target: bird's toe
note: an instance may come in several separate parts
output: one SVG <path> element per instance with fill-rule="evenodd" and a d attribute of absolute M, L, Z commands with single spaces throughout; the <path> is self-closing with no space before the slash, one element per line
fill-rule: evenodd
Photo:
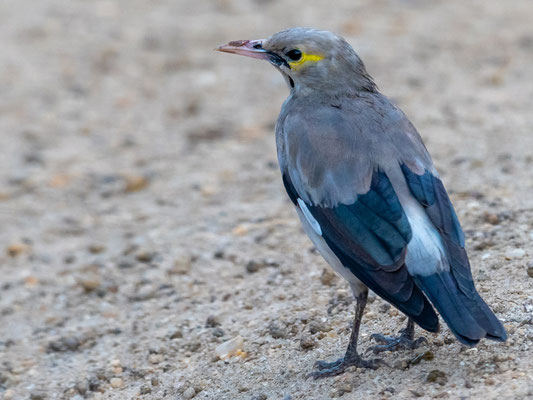
<path fill-rule="evenodd" d="M 345 372 L 349 367 L 354 366 L 357 368 L 365 368 L 374 370 L 383 365 L 387 365 L 382 359 L 363 359 L 358 355 L 354 357 L 344 357 L 333 362 L 317 361 L 315 364 L 316 370 L 307 376 L 316 379 L 317 379 L 339 375 Z"/>
<path fill-rule="evenodd" d="M 381 344 L 372 346 L 367 349 L 367 353 L 371 351 L 375 354 L 387 351 L 410 350 L 416 349 L 422 345 L 427 343 L 426 338 L 422 337 L 416 339 L 412 339 L 403 334 L 398 337 L 391 337 L 380 334 L 372 334 L 371 337 L 377 342 Z"/>
<path fill-rule="evenodd" d="M 328 362 L 319 360 L 315 362 L 315 367 L 319 370 L 324 370 L 333 368 L 338 366 L 344 362 L 344 358 L 341 358 L 337 360 L 332 362 Z"/>

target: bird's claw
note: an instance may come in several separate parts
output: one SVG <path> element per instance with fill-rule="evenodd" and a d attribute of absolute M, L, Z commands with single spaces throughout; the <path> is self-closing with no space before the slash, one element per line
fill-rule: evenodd
<path fill-rule="evenodd" d="M 315 362 L 315 366 L 318 370 L 322 370 L 329 369 L 337 367 L 344 362 L 344 358 L 341 358 L 337 360 L 332 362 L 328 362 L 319 360 Z"/>
<path fill-rule="evenodd" d="M 346 371 L 346 369 L 352 366 L 359 368 L 366 368 L 374 370 L 383 365 L 389 365 L 380 359 L 363 359 L 358 355 L 355 357 L 344 357 L 332 362 L 318 361 L 314 364 L 317 370 L 309 374 L 307 377 L 311 377 L 317 379 L 339 375 Z"/>
<path fill-rule="evenodd" d="M 426 338 L 422 337 L 415 339 L 410 338 L 402 333 L 399 337 L 389 337 L 384 335 L 378 334 L 372 334 L 371 337 L 377 342 L 382 344 L 374 346 L 368 348 L 366 352 L 372 351 L 375 355 L 385 351 L 410 350 L 416 349 L 423 344 L 427 344 Z"/>

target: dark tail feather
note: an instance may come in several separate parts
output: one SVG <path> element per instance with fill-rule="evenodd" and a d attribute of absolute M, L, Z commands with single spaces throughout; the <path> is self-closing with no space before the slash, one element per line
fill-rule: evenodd
<path fill-rule="evenodd" d="M 424 292 L 439 312 L 451 330 L 461 343 L 471 346 L 476 345 L 480 339 L 485 338 L 501 341 L 505 341 L 507 336 L 501 323 L 478 294 L 468 297 L 459 289 L 457 283 L 453 277 L 449 272 L 441 272 L 443 273 L 434 274 L 427 276 L 416 276 L 414 277 L 417 284 Z"/>
<path fill-rule="evenodd" d="M 412 317 L 415 322 L 424 329 L 430 332 L 434 332 L 434 333 L 439 331 L 439 327 L 438 318 L 435 318 L 436 314 L 433 308 L 427 299 L 424 299 L 424 307 L 420 315 L 415 318 Z M 420 295 L 426 297 L 421 293 L 420 291 Z"/>
<path fill-rule="evenodd" d="M 385 284 L 369 286 L 378 294 L 386 300 L 390 302 L 412 319 L 421 327 L 426 330 L 432 332 L 437 332 L 439 329 L 438 317 L 430 302 L 415 283 L 405 267 L 405 266 L 395 271 L 391 272 L 380 271 L 374 273 L 373 277 L 380 278 L 381 282 L 387 282 L 387 279 L 396 283 L 394 287 L 388 288 Z M 403 281 L 403 285 L 397 285 L 399 281 Z"/>
<path fill-rule="evenodd" d="M 430 332 L 438 332 L 439 328 L 438 318 L 432 306 L 419 288 L 415 285 L 410 299 L 408 300 L 412 303 L 417 304 L 422 304 L 421 311 L 413 313 L 413 310 L 404 310 L 401 304 L 401 302 L 398 308 L 403 311 L 416 323 L 422 328 Z"/>
<path fill-rule="evenodd" d="M 474 317 L 487 333 L 486 338 L 492 340 L 504 342 L 507 338 L 507 334 L 503 325 L 476 291 L 474 299 L 463 296 L 468 307 Z"/>
<path fill-rule="evenodd" d="M 401 311 L 409 317 L 422 328 L 430 332 L 438 332 L 439 326 L 438 317 L 432 306 L 419 288 L 415 285 L 411 296 L 407 302 L 400 302 L 393 298 L 387 293 L 382 291 L 373 289 L 377 294 L 397 307 Z"/>
<path fill-rule="evenodd" d="M 409 293 L 401 293 L 392 294 L 381 286 L 377 284 L 369 274 L 365 273 L 366 270 L 359 266 L 359 273 L 358 278 L 378 295 L 392 304 L 405 314 L 413 319 L 419 326 L 428 331 L 436 333 L 439 329 L 438 317 L 432 306 L 426 297 L 417 285 L 406 282 L 404 287 Z M 390 275 L 389 279 L 394 280 L 394 274 L 401 274 L 400 270 L 386 274 Z M 408 274 L 408 279 L 412 279 Z"/>

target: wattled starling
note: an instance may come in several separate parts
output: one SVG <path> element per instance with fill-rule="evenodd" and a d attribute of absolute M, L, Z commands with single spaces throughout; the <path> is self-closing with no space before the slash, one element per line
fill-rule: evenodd
<path fill-rule="evenodd" d="M 382 363 L 379 359 L 362 359 L 357 350 L 359 329 L 369 288 L 409 317 L 407 326 L 396 339 L 377 334 L 372 336 L 380 345 L 369 348 L 375 352 L 405 348 L 415 349 L 424 339 L 414 339 L 414 323 L 430 332 L 438 332 L 439 323 L 434 306 L 460 343 L 473 347 L 483 338 L 505 342 L 507 336 L 503 326 L 475 289 L 465 245 L 464 235 L 452 204 L 418 132 L 403 112 L 381 93 L 353 48 L 342 38 L 330 32 L 303 28 L 294 28 L 277 33 L 266 39 L 234 41 L 219 47 L 219 51 L 243 55 L 268 61 L 281 73 L 288 85 L 290 94 L 283 104 L 276 126 L 277 153 L 284 185 L 307 234 L 321 254 L 336 272 L 348 281 L 356 300 L 355 317 L 351 337 L 345 357 L 333 362 L 316 362 L 317 370 L 310 375 L 316 378 L 341 374 L 347 367 L 376 368 Z"/>

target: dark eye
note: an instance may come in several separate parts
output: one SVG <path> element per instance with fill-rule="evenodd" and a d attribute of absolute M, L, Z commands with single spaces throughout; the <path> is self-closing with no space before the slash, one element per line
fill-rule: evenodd
<path fill-rule="evenodd" d="M 295 49 L 288 51 L 286 54 L 290 59 L 294 61 L 299 61 L 297 60 L 301 59 L 302 55 L 301 51 L 297 49 Z"/>

